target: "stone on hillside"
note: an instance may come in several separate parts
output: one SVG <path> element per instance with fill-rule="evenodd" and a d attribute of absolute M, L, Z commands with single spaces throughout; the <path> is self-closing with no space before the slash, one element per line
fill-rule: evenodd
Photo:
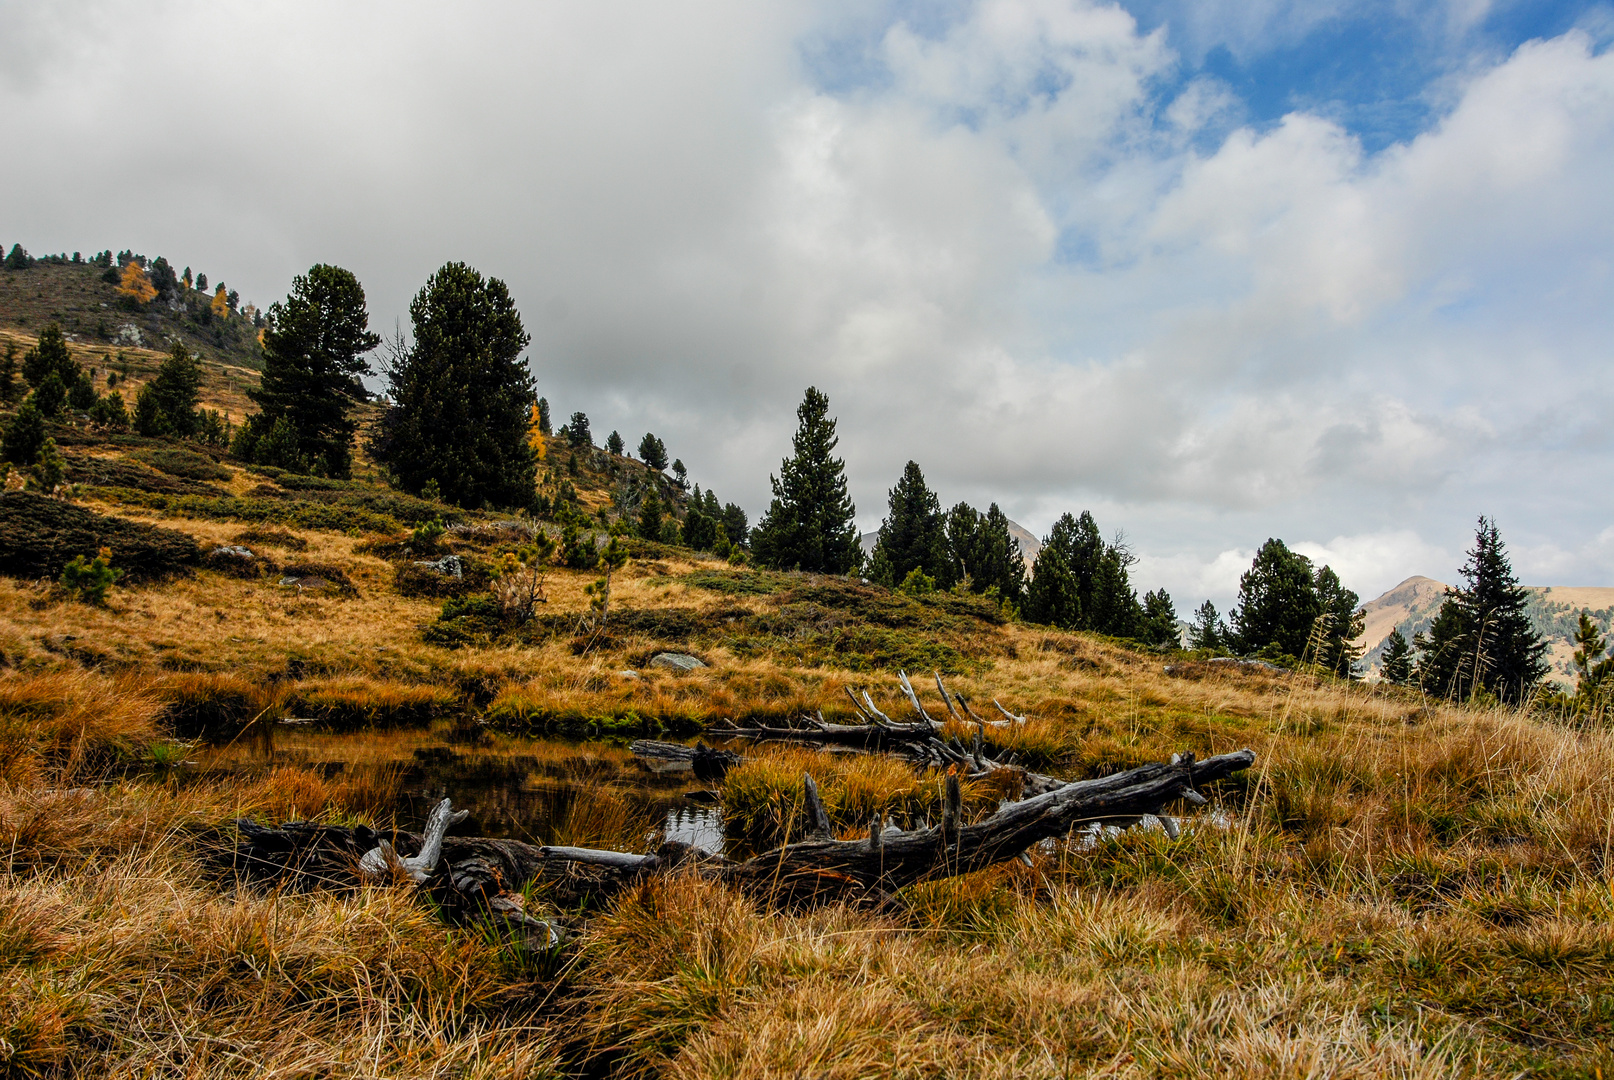
<path fill-rule="evenodd" d="M 459 579 L 464 578 L 464 568 L 460 556 L 451 554 L 432 561 L 416 561 L 414 565 L 438 574 Z"/>
<path fill-rule="evenodd" d="M 681 653 L 663 652 L 655 655 L 649 662 L 649 667 L 667 669 L 680 673 L 684 673 L 708 666 L 704 662 L 693 656 Z"/>

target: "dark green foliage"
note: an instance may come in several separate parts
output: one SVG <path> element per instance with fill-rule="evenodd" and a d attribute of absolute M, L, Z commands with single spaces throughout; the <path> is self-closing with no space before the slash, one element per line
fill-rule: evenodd
<path fill-rule="evenodd" d="M 1178 647 L 1180 643 L 1177 615 L 1171 597 L 1164 589 L 1145 593 L 1142 604 L 1142 617 L 1137 637 L 1149 645 Z"/>
<path fill-rule="evenodd" d="M 534 395 L 531 376 L 520 356 L 529 340 L 504 282 L 483 276 L 464 263 L 449 263 L 436 272 L 410 305 L 415 344 L 388 371 L 393 407 L 387 411 L 371 453 L 386 465 L 397 485 L 410 492 L 422 492 L 429 481 L 436 481 L 442 498 L 461 506 L 526 506 L 532 497 L 536 478 L 535 457 L 526 437 Z"/>
<path fill-rule="evenodd" d="M 664 442 L 652 433 L 646 433 L 638 447 L 639 456 L 647 466 L 659 472 L 665 470 L 668 465 L 667 451 Z"/>
<path fill-rule="evenodd" d="M 32 469 L 32 481 L 31 486 L 46 494 L 55 494 L 65 479 L 65 461 L 60 452 L 54 439 L 46 438 L 40 449 Z"/>
<path fill-rule="evenodd" d="M 1145 613 L 1130 583 L 1129 568 L 1136 559 L 1120 540 L 1105 543 L 1091 514 L 1085 511 L 1077 518 L 1065 513 L 1056 522 L 1038 556 L 1036 569 L 1026 594 L 1025 613 L 1028 619 L 1067 629 L 1084 629 L 1119 637 L 1140 637 L 1144 632 Z"/>
<path fill-rule="evenodd" d="M 1527 594 L 1517 581 L 1494 521 L 1480 517 L 1474 546 L 1461 570 L 1465 585 L 1449 591 L 1421 645 L 1417 676 L 1425 691 L 1456 700 L 1466 700 L 1482 690 L 1509 704 L 1524 701 L 1549 668 L 1542 658 L 1547 648 L 1525 614 Z"/>
<path fill-rule="evenodd" d="M 293 421 L 283 414 L 270 423 L 266 414 L 257 414 L 247 419 L 232 441 L 230 447 L 231 455 L 237 459 L 296 473 L 307 473 L 314 469 L 312 463 L 302 452 L 302 441 Z"/>
<path fill-rule="evenodd" d="M 249 522 L 262 522 L 328 531 L 391 534 L 401 530 L 404 526 L 395 515 L 354 504 L 369 502 L 384 506 L 402 497 L 379 496 L 373 499 L 333 494 L 329 503 L 300 499 L 222 496 L 170 495 L 121 487 L 99 488 L 94 494 L 110 501 L 192 518 Z M 416 500 L 409 500 L 423 507 L 432 505 Z"/>
<path fill-rule="evenodd" d="M 726 503 L 723 508 L 720 521 L 724 535 L 730 544 L 737 546 L 745 546 L 749 538 L 748 518 L 744 510 L 735 503 Z"/>
<path fill-rule="evenodd" d="M 178 276 L 165 258 L 160 256 L 151 263 L 148 271 L 150 284 L 157 290 L 157 299 L 170 300 L 178 294 L 179 288 Z"/>
<path fill-rule="evenodd" d="M 165 494 L 223 495 L 223 490 L 208 484 L 171 477 L 148 467 L 120 460 L 88 456 L 74 456 L 67 459 L 67 478 L 71 482 L 99 487 L 119 487 Z"/>
<path fill-rule="evenodd" d="M 932 587 L 950 588 L 958 579 L 948 543 L 943 514 L 937 497 L 928 487 L 918 464 L 909 460 L 899 481 L 888 493 L 889 514 L 882 522 L 869 568 L 869 578 L 890 588 L 901 584 L 917 569 L 932 581 Z"/>
<path fill-rule="evenodd" d="M 965 503 L 957 505 L 947 514 L 946 533 L 959 580 L 968 579 L 971 592 L 982 593 L 994 588 L 1002 599 L 1019 606 L 1025 599 L 1026 579 L 1024 558 L 1010 531 L 1006 516 L 994 502 L 983 516 Z"/>
<path fill-rule="evenodd" d="M 1226 646 L 1227 628 L 1221 621 L 1214 604 L 1207 599 L 1196 611 L 1194 620 L 1188 631 L 1188 648 L 1198 650 L 1221 650 Z"/>
<path fill-rule="evenodd" d="M 1574 638 L 1576 649 L 1572 657 L 1577 673 L 1576 697 L 1584 707 L 1606 696 L 1608 687 L 1614 680 L 1614 658 L 1605 658 L 1607 643 L 1597 624 L 1584 609 L 1578 616 L 1578 623 Z"/>
<path fill-rule="evenodd" d="M 611 454 L 620 456 L 624 453 L 625 447 L 625 443 L 618 431 L 613 430 L 608 438 L 606 442 L 606 448 Z"/>
<path fill-rule="evenodd" d="M 698 570 L 677 579 L 689 585 L 732 595 L 769 595 L 791 587 L 791 579 L 781 575 L 758 571 L 729 572 L 710 570 Z"/>
<path fill-rule="evenodd" d="M 17 377 L 18 373 L 17 343 L 8 341 L 0 358 L 0 402 L 9 403 L 16 398 L 18 391 Z"/>
<path fill-rule="evenodd" d="M 1118 637 L 1137 637 L 1143 612 L 1129 580 L 1129 568 L 1136 558 L 1119 542 L 1107 545 L 1095 571 L 1090 604 L 1085 611 L 1089 628 L 1097 632 Z"/>
<path fill-rule="evenodd" d="M 799 423 L 793 442 L 793 455 L 782 462 L 780 476 L 770 478 L 774 495 L 769 509 L 751 536 L 751 547 L 760 565 L 776 568 L 843 574 L 856 570 L 863 560 L 855 523 L 855 507 L 847 491 L 843 460 L 832 456 L 838 441 L 835 420 L 828 417 L 828 397 L 810 386 L 797 412 Z"/>
<path fill-rule="evenodd" d="M 680 542 L 685 546 L 697 551 L 712 551 L 716 546 L 720 528 L 719 524 L 702 509 L 692 505 L 682 524 Z"/>
<path fill-rule="evenodd" d="M 458 577 L 433 570 L 412 561 L 400 563 L 394 571 L 394 587 L 401 596 L 420 598 L 440 598 L 457 597 L 487 590 L 491 581 L 490 569 L 479 560 L 461 556 L 462 575 Z"/>
<path fill-rule="evenodd" d="M 671 468 L 675 485 L 681 490 L 687 490 L 688 486 L 688 469 L 680 459 L 675 459 L 672 464 Z"/>
<path fill-rule="evenodd" d="M 575 521 L 568 521 L 563 528 L 560 559 L 562 565 L 574 569 L 591 569 L 598 563 L 598 550 L 593 533 L 582 530 Z"/>
<path fill-rule="evenodd" d="M 19 465 L 32 464 L 45 440 L 43 416 L 32 395 L 20 406 L 6 430 L 3 442 L 0 446 L 6 460 Z"/>
<path fill-rule="evenodd" d="M 540 397 L 537 404 L 539 429 L 541 435 L 549 436 L 553 435 L 550 405 L 545 397 Z"/>
<path fill-rule="evenodd" d="M 41 414 L 49 419 L 60 416 L 67 406 L 67 388 L 56 371 L 52 370 L 47 373 L 31 396 Z"/>
<path fill-rule="evenodd" d="M 638 533 L 641 538 L 654 541 L 661 541 L 663 517 L 662 504 L 656 492 L 652 489 L 644 498 L 641 504 L 638 517 Z"/>
<path fill-rule="evenodd" d="M 36 262 L 20 244 L 16 243 L 12 247 L 3 264 L 5 269 L 14 271 L 30 269 Z"/>
<path fill-rule="evenodd" d="M 1349 642 L 1360 633 L 1361 623 L 1357 594 L 1343 587 L 1330 567 L 1314 568 L 1310 559 L 1287 548 L 1281 539 L 1269 539 L 1260 549 L 1249 570 L 1241 577 L 1238 608 L 1233 612 L 1229 644 L 1243 654 L 1258 653 L 1307 659 L 1342 677 L 1350 677 L 1361 650 Z"/>
<path fill-rule="evenodd" d="M 197 428 L 197 408 L 202 370 L 198 361 L 181 343 L 176 343 L 160 367 L 157 376 L 142 388 L 137 397 L 134 424 L 137 433 L 150 437 L 162 436 L 193 437 Z"/>
<path fill-rule="evenodd" d="M 194 540 L 184 533 L 95 513 L 81 507 L 32 492 L 10 492 L 0 497 L 0 574 L 22 578 L 55 577 L 73 556 L 95 557 L 103 547 L 111 549 L 114 561 L 127 571 L 131 580 L 148 580 L 167 576 L 196 566 L 200 553 Z"/>
<path fill-rule="evenodd" d="M 1381 659 L 1380 670 L 1383 680 L 1394 685 L 1407 685 L 1412 679 L 1412 650 L 1405 637 L 1399 629 L 1394 629 L 1389 636 Z"/>
<path fill-rule="evenodd" d="M 1083 613 L 1077 577 L 1070 567 L 1066 550 L 1051 543 L 1045 543 L 1038 557 L 1033 576 L 1027 589 L 1024 613 L 1032 621 L 1071 630 L 1083 627 Z M 1068 513 L 1061 520 L 1069 519 Z"/>
<path fill-rule="evenodd" d="M 365 293 L 354 275 L 341 267 L 319 264 L 295 279 L 287 300 L 270 305 L 263 340 L 263 372 L 261 385 L 248 393 L 261 410 L 263 432 L 268 433 L 284 419 L 291 432 L 293 446 L 289 455 L 275 443 L 276 463 L 291 469 L 289 461 L 324 464 L 320 470 L 332 476 L 348 476 L 351 468 L 351 444 L 356 425 L 349 415 L 354 405 L 368 396 L 359 379 L 369 370 L 362 356 L 380 344 L 380 338 L 369 331 Z"/>
<path fill-rule="evenodd" d="M 78 363 L 71 358 L 64 336 L 59 326 L 53 323 L 41 331 L 37 344 L 24 355 L 22 363 L 22 374 L 28 385 L 37 389 L 49 375 L 54 373 L 58 378 L 64 392 L 81 378 L 82 371 Z"/>
<path fill-rule="evenodd" d="M 130 456 L 169 475 L 192 480 L 228 480 L 232 473 L 205 454 L 177 447 L 157 447 L 137 452 Z"/>
<path fill-rule="evenodd" d="M 572 414 L 563 432 L 570 446 L 576 449 L 592 446 L 592 438 L 588 416 L 580 410 Z"/>
<path fill-rule="evenodd" d="M 86 603 L 98 606 L 104 604 L 107 592 L 113 584 L 124 576 L 125 570 L 111 567 L 111 550 L 103 547 L 94 558 L 89 560 L 82 554 L 74 556 L 66 565 L 58 582 L 69 595 Z"/>
<path fill-rule="evenodd" d="M 98 400 L 98 395 L 92 383 L 87 375 L 80 374 L 79 378 L 68 388 L 67 397 L 67 403 L 74 411 L 87 412 L 93 409 Z"/>

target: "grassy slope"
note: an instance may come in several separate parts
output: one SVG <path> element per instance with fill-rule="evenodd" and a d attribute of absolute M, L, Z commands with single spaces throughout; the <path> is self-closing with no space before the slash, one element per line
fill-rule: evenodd
<path fill-rule="evenodd" d="M 289 523 L 274 559 L 321 562 L 346 572 L 358 594 L 346 599 L 208 571 L 114 592 L 106 610 L 68 602 L 40 583 L 0 583 L 0 836 L 10 871 L 0 882 L 0 1060 L 44 1075 L 539 1076 L 547 1069 L 685 1076 L 1298 1076 L 1591 1075 L 1614 1034 L 1614 904 L 1609 881 L 1614 745 L 1605 733 L 1566 731 L 1522 715 L 1432 706 L 1398 692 L 1198 668 L 1167 677 L 1160 659 L 1092 638 L 995 620 L 989 610 L 943 597 L 924 603 L 828 579 L 756 574 L 673 551 L 645 551 L 616 583 L 617 628 L 584 652 L 572 633 L 593 573 L 553 571 L 547 616 L 520 633 L 446 649 L 423 640 L 442 603 L 397 593 L 393 551 L 370 535 Z M 656 882 L 577 926 L 581 939 L 553 959 L 444 929 L 404 893 L 384 888 L 317 896 L 235 894 L 210 866 L 237 814 L 375 817 L 390 807 L 384 773 L 330 781 L 289 761 L 213 775 L 159 764 L 214 752 L 168 748 L 173 723 L 238 724 L 266 709 L 348 723 L 454 723 L 475 715 L 514 725 L 638 728 L 813 710 L 844 715 L 844 687 L 867 687 L 896 716 L 893 667 L 953 666 L 952 686 L 1035 718 L 1014 737 L 1021 753 L 1066 776 L 1105 772 L 1184 750 L 1256 749 L 1260 763 L 1177 843 L 1147 831 L 1035 853 L 1034 862 L 910 890 L 903 919 L 838 909 L 779 917 L 692 881 Z M 857 829 L 875 805 L 922 815 L 935 783 L 878 761 L 767 751 L 730 778 L 724 797 L 763 833 L 789 822 L 803 767 L 817 774 L 841 826 Z M 90 491 L 89 504 L 223 542 L 249 527 L 206 500 L 183 513 L 134 507 L 127 492 Z M 664 647 L 697 652 L 711 667 L 689 676 L 620 677 Z M 574 842 L 642 846 L 603 812 L 571 825 Z M 464 556 L 492 560 L 508 540 L 495 534 L 448 541 Z M 229 465 L 220 488 L 245 497 L 267 480 Z M 108 442 L 71 449 L 128 462 L 149 447 Z M 606 501 L 608 472 L 578 478 L 585 501 Z M 291 505 L 308 493 L 270 491 L 239 507 Z M 209 365 L 210 400 L 231 392 L 222 367 Z M 239 741 L 220 758 L 252 757 Z"/>

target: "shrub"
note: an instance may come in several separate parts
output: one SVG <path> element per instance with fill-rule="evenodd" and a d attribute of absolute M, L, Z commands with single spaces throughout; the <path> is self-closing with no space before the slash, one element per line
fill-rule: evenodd
<path fill-rule="evenodd" d="M 131 456 L 169 475 L 194 480 L 228 480 L 232 475 L 230 471 L 206 455 L 191 450 L 177 448 L 157 448 L 141 451 Z"/>
<path fill-rule="evenodd" d="M 122 394 L 117 391 L 112 391 L 98 399 L 89 410 L 89 419 L 98 426 L 119 431 L 127 430 L 130 425 L 130 418 Z M 109 380 L 114 377 L 115 373 L 109 373 Z"/>
<path fill-rule="evenodd" d="M 39 490 L 48 495 L 57 494 L 63 483 L 65 472 L 65 463 L 54 439 L 47 438 L 42 445 L 33 467 L 33 483 Z"/>
<path fill-rule="evenodd" d="M 61 585 L 70 595 L 87 603 L 98 606 L 104 604 L 107 591 L 118 580 L 124 576 L 124 570 L 111 567 L 111 550 L 103 546 L 93 560 L 87 561 L 83 555 L 78 555 L 67 563 L 59 580 Z"/>
<path fill-rule="evenodd" d="M 36 459 L 45 439 L 43 415 L 31 395 L 21 405 L 6 430 L 3 442 L 0 446 L 6 460 L 19 465 L 29 465 Z"/>
<path fill-rule="evenodd" d="M 165 494 L 223 495 L 223 491 L 213 485 L 172 477 L 141 464 L 134 464 L 121 460 L 75 455 L 66 458 L 66 478 L 71 482 L 100 487 L 116 487 Z"/>
<path fill-rule="evenodd" d="M 75 554 L 90 557 L 109 547 L 131 580 L 150 580 L 186 571 L 198 564 L 200 553 L 194 538 L 179 532 L 98 513 L 31 492 L 11 492 L 0 496 L 0 574 L 31 579 L 56 574 Z"/>
<path fill-rule="evenodd" d="M 121 488 L 107 488 L 96 492 L 99 496 L 110 500 L 161 511 L 172 515 L 215 520 L 233 520 L 247 522 L 267 522 L 304 528 L 340 532 L 397 533 L 402 527 L 395 518 L 361 509 L 280 498 L 235 497 L 170 496 Z"/>

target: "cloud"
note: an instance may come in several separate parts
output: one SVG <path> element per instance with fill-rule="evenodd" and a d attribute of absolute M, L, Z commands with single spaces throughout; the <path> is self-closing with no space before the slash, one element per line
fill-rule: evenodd
<path fill-rule="evenodd" d="M 430 271 L 457 258 L 509 282 L 530 331 L 539 383 L 559 414 L 588 410 L 598 431 L 658 432 L 702 483 L 758 512 L 808 383 L 830 393 L 863 524 L 878 523 L 886 490 L 912 457 L 948 501 L 995 502 L 1040 533 L 1062 509 L 1099 508 L 1176 590 L 1223 597 L 1265 536 L 1365 538 L 1330 542 L 1357 591 L 1399 571 L 1451 575 L 1428 560 L 1461 550 L 1476 513 L 1497 513 L 1520 552 L 1562 548 L 1584 582 L 1614 573 L 1614 554 L 1593 541 L 1614 523 L 1591 491 L 1606 472 L 1611 391 L 1602 378 L 1614 317 L 1614 60 L 1578 31 L 1443 67 L 1440 112 L 1413 137 L 1377 150 L 1322 110 L 1237 127 L 1248 108 L 1233 83 L 1185 72 L 1191 32 L 1266 49 L 1337 17 L 1331 4 L 1175 9 L 1141 27 L 1123 7 L 1068 0 L 987 0 L 924 24 L 886 9 L 814 4 L 602 5 L 208 5 L 175 1 L 156 7 L 98 6 L 71 20 L 32 5 L 0 5 L 0 138 L 29 152 L 0 176 L 6 238 L 39 251 L 130 247 L 198 268 L 265 305 L 315 260 L 345 264 L 364 280 L 377 324 L 389 330 Z M 828 80 L 808 45 L 853 40 L 857 79 Z M 1485 20 L 1451 8 L 1451 42 Z"/>

